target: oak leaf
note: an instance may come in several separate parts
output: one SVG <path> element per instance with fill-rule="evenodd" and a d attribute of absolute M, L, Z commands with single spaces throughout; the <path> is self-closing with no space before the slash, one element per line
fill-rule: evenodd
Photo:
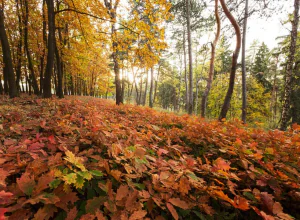
<path fill-rule="evenodd" d="M 176 220 L 180 219 L 179 218 L 178 214 L 176 210 L 173 206 L 172 204 L 168 203 L 166 205 L 168 209 L 171 213 L 174 219 Z"/>
<path fill-rule="evenodd" d="M 33 176 L 26 172 L 22 174 L 21 178 L 17 179 L 17 183 L 21 191 L 27 195 L 31 195 L 36 184 L 36 183 Z"/>
<path fill-rule="evenodd" d="M 34 216 L 33 220 L 39 220 L 44 219 L 42 220 L 47 220 L 51 219 L 54 215 L 54 214 L 57 210 L 57 208 L 53 205 L 45 205 L 44 207 L 40 208 Z"/>
<path fill-rule="evenodd" d="M 123 172 L 121 172 L 118 170 L 111 170 L 110 174 L 118 181 L 120 181 L 122 173 Z"/>
<path fill-rule="evenodd" d="M 134 213 L 130 216 L 129 220 L 135 220 L 142 219 L 146 216 L 147 212 L 143 210 L 139 210 L 139 211 L 132 212 Z"/>
<path fill-rule="evenodd" d="M 9 201 L 10 203 L 11 198 L 13 195 L 12 193 L 8 192 L 6 192 L 2 190 L 1 192 L 0 190 L 0 205 L 6 204 L 6 206 Z"/>
<path fill-rule="evenodd" d="M 88 200 L 85 208 L 87 213 L 95 214 L 97 210 L 98 209 L 103 205 L 106 200 L 107 202 L 107 198 L 102 196 L 98 197 L 94 197 L 93 199 Z"/>
<path fill-rule="evenodd" d="M 9 172 L 1 168 L 0 169 L 0 186 L 6 186 L 5 179 L 9 176 Z"/>
<path fill-rule="evenodd" d="M 128 195 L 129 190 L 127 185 L 121 185 L 117 191 L 116 200 L 119 201 L 121 200 Z"/>
<path fill-rule="evenodd" d="M 173 204 L 173 205 L 181 208 L 186 210 L 189 209 L 189 205 L 184 201 L 179 199 L 180 198 L 173 198 L 169 199 L 169 202 Z"/>
<path fill-rule="evenodd" d="M 65 220 L 72 220 L 76 219 L 77 215 L 78 212 L 76 207 L 73 207 L 72 209 L 67 212 L 67 216 Z"/>

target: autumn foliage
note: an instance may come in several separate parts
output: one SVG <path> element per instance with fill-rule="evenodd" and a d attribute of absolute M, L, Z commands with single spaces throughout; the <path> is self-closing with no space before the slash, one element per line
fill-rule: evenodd
<path fill-rule="evenodd" d="M 24 97 L 11 100 L 1 97 L 0 122 L 0 219 L 83 219 L 131 219 L 240 219 L 299 219 L 300 195 L 300 126 L 295 126 L 289 132 L 267 131 L 242 126 L 238 121 L 228 122 L 208 122 L 198 117 L 184 116 L 157 112 L 151 109 L 128 105 L 116 106 L 110 101 L 92 98 L 76 98 L 44 100 Z"/>

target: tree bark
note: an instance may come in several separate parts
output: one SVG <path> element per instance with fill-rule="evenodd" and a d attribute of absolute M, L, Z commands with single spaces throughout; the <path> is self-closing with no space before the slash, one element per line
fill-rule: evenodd
<path fill-rule="evenodd" d="M 20 9 L 20 5 L 21 1 L 17 0 L 17 12 L 18 18 L 19 30 L 20 38 L 18 43 L 17 52 L 17 59 L 16 76 L 16 83 L 17 89 L 20 93 L 21 90 L 20 83 L 21 76 L 22 60 L 22 56 L 23 38 L 23 31 L 21 14 Z"/>
<path fill-rule="evenodd" d="M 0 95 L 3 95 L 4 89 L 2 83 L 2 78 L 0 74 Z"/>
<path fill-rule="evenodd" d="M 185 109 L 188 113 L 189 99 L 189 93 L 188 80 L 187 69 L 186 52 L 186 47 L 185 42 L 186 40 L 185 35 L 185 31 L 183 31 L 183 47 L 184 61 L 184 65 L 185 77 L 184 75 L 185 79 L 185 87 L 186 89 L 185 94 L 186 98 Z"/>
<path fill-rule="evenodd" d="M 298 123 L 296 124 L 300 125 L 300 87 L 299 89 L 300 81 L 300 75 L 299 71 L 300 61 L 297 61 L 295 65 L 294 70 L 295 76 L 293 77 L 293 81 L 292 86 L 293 84 L 293 90 L 291 96 L 291 106 L 292 106 L 291 110 L 292 114 L 291 115 L 292 119 L 292 123 Z"/>
<path fill-rule="evenodd" d="M 151 71 L 150 74 L 151 74 L 150 77 L 150 89 L 149 100 L 149 104 L 150 108 L 153 108 L 153 97 L 154 81 L 154 71 L 153 66 L 150 71 Z"/>
<path fill-rule="evenodd" d="M 54 61 L 55 41 L 55 24 L 54 5 L 54 0 L 46 0 L 48 11 L 48 32 L 49 30 L 48 37 L 48 51 L 46 68 L 44 76 L 43 97 L 46 98 L 51 98 L 52 95 L 51 90 L 51 78 L 53 70 Z"/>
<path fill-rule="evenodd" d="M 228 90 L 223 104 L 219 118 L 219 120 L 225 119 L 230 106 L 230 103 L 232 96 L 234 88 L 236 70 L 237 68 L 237 62 L 241 46 L 241 33 L 240 28 L 238 24 L 228 9 L 226 5 L 224 0 L 220 0 L 222 7 L 227 18 L 229 19 L 235 30 L 236 38 L 236 46 L 232 59 L 232 65 L 230 74 L 230 78 Z"/>
<path fill-rule="evenodd" d="M 113 21 L 111 25 L 111 29 L 112 47 L 113 51 L 112 53 L 112 57 L 114 65 L 115 80 L 116 90 L 116 104 L 119 105 L 123 103 L 122 94 L 122 87 L 120 77 L 120 72 L 118 60 L 118 48 L 117 50 L 118 44 L 115 39 L 117 31 L 115 27 L 116 13 L 119 2 L 120 1 L 115 1 L 114 7 L 112 4 L 112 1 L 104 0 L 105 6 L 107 8 L 107 12 L 111 19 Z"/>
<path fill-rule="evenodd" d="M 211 45 L 212 49 L 211 50 L 211 56 L 210 65 L 209 74 L 207 82 L 207 85 L 202 97 L 201 108 L 201 117 L 205 117 L 206 113 L 206 109 L 208 96 L 211 89 L 214 73 L 215 51 L 216 47 L 216 46 L 220 36 L 221 23 L 218 11 L 218 0 L 215 0 L 215 14 L 217 25 L 217 30 L 216 35 L 214 41 Z M 197 82 L 197 86 L 198 88 L 198 84 Z"/>
<path fill-rule="evenodd" d="M 63 89 L 63 78 L 62 65 L 60 56 L 57 46 L 57 42 L 55 45 L 56 67 L 57 65 L 57 96 L 60 98 L 64 98 Z"/>
<path fill-rule="evenodd" d="M 24 30 L 24 44 L 28 61 L 28 66 L 30 77 L 32 84 L 34 92 L 35 95 L 39 95 L 39 90 L 38 85 L 34 71 L 31 54 L 29 50 L 28 41 L 28 23 L 29 15 L 28 0 L 24 0 L 25 5 L 25 9 Z"/>
<path fill-rule="evenodd" d="M 10 46 L 5 28 L 4 21 L 4 4 L 2 0 L 2 5 L 0 5 L 0 34 L 2 49 L 3 57 L 3 61 L 5 66 L 4 73 L 7 78 L 8 84 L 8 89 L 9 97 L 12 98 L 19 96 L 19 94 L 17 88 L 15 79 L 15 75 L 13 67 L 13 62 L 12 62 Z"/>
<path fill-rule="evenodd" d="M 149 74 L 148 73 L 148 69 L 146 72 L 147 76 L 146 77 L 145 88 L 143 100 L 143 106 L 147 105 L 146 104 L 147 95 L 148 85 L 148 78 Z"/>
<path fill-rule="evenodd" d="M 290 109 L 291 102 L 292 84 L 293 72 L 293 68 L 295 57 L 296 47 L 297 35 L 297 31 L 299 20 L 299 0 L 294 0 L 294 17 L 292 23 L 291 41 L 288 60 L 286 72 L 285 85 L 284 96 L 283 100 L 282 115 L 280 127 L 280 130 L 286 130 L 288 125 Z"/>
<path fill-rule="evenodd" d="M 242 48 L 242 119 L 243 123 L 246 123 L 247 105 L 247 97 L 246 78 L 246 36 L 247 30 L 248 12 L 248 0 L 245 0 L 245 9 L 243 25 L 243 29 Z"/>
<path fill-rule="evenodd" d="M 192 44 L 191 35 L 190 18 L 190 0 L 186 0 L 187 16 L 187 26 L 188 42 L 188 46 L 189 64 L 189 98 L 188 113 L 191 114 L 193 113 L 193 77 L 192 54 Z"/>

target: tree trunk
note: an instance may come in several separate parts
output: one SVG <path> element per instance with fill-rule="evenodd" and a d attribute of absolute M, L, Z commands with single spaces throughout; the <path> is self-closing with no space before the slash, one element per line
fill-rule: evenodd
<path fill-rule="evenodd" d="M 230 78 L 228 90 L 223 104 L 219 118 L 219 120 L 225 119 L 230 106 L 230 103 L 234 88 L 236 70 L 237 68 L 237 62 L 241 46 L 241 34 L 240 29 L 238 24 L 228 9 L 226 5 L 224 0 L 220 0 L 222 7 L 227 18 L 229 19 L 235 30 L 236 38 L 236 46 L 232 59 L 232 65 L 230 74 Z"/>
<path fill-rule="evenodd" d="M 300 61 L 297 61 L 295 64 L 294 71 L 295 75 L 293 77 L 292 81 L 293 90 L 291 96 L 291 111 L 292 123 L 298 123 L 296 124 L 300 125 L 300 87 L 299 89 L 300 81 L 300 75 L 299 71 Z"/>
<path fill-rule="evenodd" d="M 57 46 L 57 42 L 55 45 L 56 64 L 57 68 L 57 96 L 60 98 L 64 98 L 63 89 L 63 80 L 62 65 L 60 56 Z"/>
<path fill-rule="evenodd" d="M 117 47 L 118 46 L 117 42 L 113 42 L 113 51 L 114 51 L 112 55 L 114 66 L 115 79 L 116 91 L 116 104 L 119 105 L 123 103 L 122 96 L 122 89 L 120 77 L 120 73 L 118 59 L 117 52 L 118 54 Z M 112 28 L 112 34 L 114 37 L 115 33 L 116 35 L 115 24 L 113 24 L 111 30 Z"/>
<path fill-rule="evenodd" d="M 143 106 L 147 105 L 146 104 L 147 95 L 148 85 L 148 79 L 149 73 L 148 75 L 148 70 L 146 71 L 147 75 L 145 84 L 145 88 L 143 100 Z"/>
<path fill-rule="evenodd" d="M 11 55 L 11 51 L 4 24 L 4 4 L 2 0 L 2 5 L 0 5 L 0 35 L 2 48 L 3 58 L 4 66 L 5 64 L 4 75 L 7 77 L 9 97 L 12 98 L 19 96 L 19 95 L 16 84 L 15 77 Z"/>
<path fill-rule="evenodd" d="M 160 72 L 160 67 L 161 67 L 159 64 L 157 75 L 157 81 L 156 79 L 155 84 L 154 88 L 155 86 L 154 93 L 153 102 L 154 104 L 157 96 L 157 94 L 158 83 Z"/>
<path fill-rule="evenodd" d="M 17 59 L 16 76 L 16 83 L 17 89 L 20 93 L 21 90 L 20 83 L 21 76 L 22 60 L 22 56 L 23 38 L 23 34 L 22 21 L 20 9 L 19 2 L 19 0 L 17 0 L 17 12 L 18 18 L 19 30 L 20 38 L 18 43 L 17 52 Z M 21 1 L 20 2 L 21 4 Z"/>
<path fill-rule="evenodd" d="M 51 90 L 51 78 L 53 70 L 54 61 L 55 41 L 55 24 L 54 5 L 54 0 L 46 0 L 48 11 L 48 32 L 49 30 L 48 37 L 48 51 L 46 68 L 44 76 L 43 97 L 46 98 L 51 98 L 52 95 Z"/>
<path fill-rule="evenodd" d="M 154 80 L 154 71 L 152 66 L 151 70 L 150 81 L 150 89 L 149 100 L 149 104 L 150 108 L 153 108 L 153 96 Z"/>
<path fill-rule="evenodd" d="M 185 95 L 186 97 L 185 108 L 188 113 L 189 99 L 189 91 L 188 82 L 187 69 L 186 54 L 186 49 L 185 40 L 186 42 L 185 35 L 185 31 L 183 31 L 183 47 L 184 59 L 184 63 L 185 79 L 185 86 L 186 90 Z"/>
<path fill-rule="evenodd" d="M 246 123 L 247 105 L 247 99 L 246 76 L 246 37 L 247 29 L 248 11 L 248 0 L 245 0 L 245 9 L 243 25 L 243 30 L 242 49 L 242 119 L 243 123 Z"/>
<path fill-rule="evenodd" d="M 2 78 L 0 74 L 0 95 L 3 95 L 4 89 L 2 83 Z"/>
<path fill-rule="evenodd" d="M 217 25 L 217 30 L 216 35 L 214 41 L 211 45 L 212 49 L 211 50 L 211 56 L 210 65 L 209 74 L 207 82 L 207 85 L 202 97 L 201 108 L 201 116 L 204 117 L 205 117 L 206 113 L 206 109 L 208 96 L 211 88 L 214 74 L 214 70 L 215 54 L 215 49 L 220 36 L 220 32 L 221 26 L 220 19 L 218 11 L 218 0 L 215 0 L 215 14 Z M 198 87 L 198 81 L 197 83 L 197 89 Z"/>
<path fill-rule="evenodd" d="M 288 60 L 286 72 L 285 82 L 285 86 L 283 102 L 282 113 L 282 117 L 280 126 L 280 130 L 286 130 L 288 125 L 290 109 L 291 101 L 292 86 L 293 70 L 293 66 L 295 58 L 296 47 L 297 35 L 297 31 L 299 20 L 299 0 L 294 0 L 294 17 L 292 23 L 291 41 Z"/>
<path fill-rule="evenodd" d="M 189 93 L 188 93 L 189 98 L 188 113 L 191 114 L 193 113 L 193 77 L 192 54 L 192 44 L 191 35 L 190 18 L 190 0 L 186 0 L 187 22 L 187 26 L 188 42 L 188 46 L 189 64 Z"/>
<path fill-rule="evenodd" d="M 29 52 L 28 39 L 28 21 L 29 15 L 28 0 L 24 0 L 25 5 L 25 9 L 24 32 L 24 44 L 28 61 L 28 66 L 30 77 L 32 84 L 34 92 L 35 95 L 39 95 L 39 90 L 37 81 L 35 76 L 34 71 L 31 55 L 30 50 Z"/>

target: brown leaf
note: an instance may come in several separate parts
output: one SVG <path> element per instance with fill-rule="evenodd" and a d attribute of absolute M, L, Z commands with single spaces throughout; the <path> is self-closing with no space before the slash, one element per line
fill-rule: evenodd
<path fill-rule="evenodd" d="M 142 219 L 146 216 L 147 212 L 143 210 L 139 210 L 139 211 L 132 212 L 134 213 L 130 216 L 129 220 L 135 220 Z"/>
<path fill-rule="evenodd" d="M 11 198 L 13 195 L 12 193 L 8 192 L 6 192 L 2 190 L 1 192 L 0 190 L 0 205 L 6 204 L 10 202 Z"/>
<path fill-rule="evenodd" d="M 166 205 L 168 209 L 171 213 L 174 219 L 177 220 L 179 219 L 178 213 L 177 212 L 173 206 L 172 204 L 168 203 Z"/>
<path fill-rule="evenodd" d="M 27 173 L 22 173 L 24 174 L 20 177 L 22 178 L 17 179 L 17 183 L 21 191 L 27 195 L 31 195 L 36 184 L 34 180 L 34 177 L 28 173 L 26 172 Z"/>
<path fill-rule="evenodd" d="M 278 214 L 283 212 L 283 208 L 279 202 L 275 202 L 273 206 L 273 214 Z"/>
<path fill-rule="evenodd" d="M 43 190 L 48 188 L 49 187 L 49 183 L 53 181 L 54 179 L 54 173 L 52 172 L 50 172 L 42 176 L 38 179 L 38 183 L 36 187 L 35 186 L 34 195 L 36 195 L 43 191 Z"/>
<path fill-rule="evenodd" d="M 141 204 L 136 201 L 138 197 L 138 192 L 136 189 L 134 192 L 130 193 L 127 199 L 125 206 L 127 211 L 133 211 L 139 209 L 140 205 Z"/>
<path fill-rule="evenodd" d="M 244 211 L 248 210 L 250 209 L 249 205 L 248 200 L 242 197 L 238 196 L 237 195 L 234 199 L 235 205 L 234 204 L 235 208 L 236 208 L 240 209 Z"/>
<path fill-rule="evenodd" d="M 154 202 L 152 198 L 149 198 L 147 202 L 147 208 L 149 212 L 150 213 L 151 213 L 154 207 Z"/>
<path fill-rule="evenodd" d="M 176 206 L 186 210 L 189 209 L 189 205 L 184 201 L 179 199 L 180 198 L 173 198 L 169 199 L 169 202 Z"/>
<path fill-rule="evenodd" d="M 24 209 L 19 209 L 16 211 L 12 213 L 14 214 L 10 215 L 8 219 L 11 220 L 19 220 L 23 219 L 21 220 L 29 219 L 31 214 L 32 213 L 28 210 Z M 2 220 L 1 215 L 1 207 L 0 210 L 0 219 Z"/>
<path fill-rule="evenodd" d="M 214 161 L 215 165 L 215 168 L 217 168 L 217 170 L 221 170 L 228 171 L 230 170 L 230 162 L 226 162 L 224 159 L 219 157 L 220 158 L 218 158 Z"/>
<path fill-rule="evenodd" d="M 53 205 L 45 205 L 44 207 L 40 208 L 34 216 L 33 220 L 39 220 L 43 219 L 44 220 L 48 220 L 54 216 L 54 214 L 57 210 L 57 208 Z"/>
<path fill-rule="evenodd" d="M 118 181 L 120 181 L 122 173 L 123 172 L 121 172 L 118 170 L 111 170 L 110 174 Z"/>
<path fill-rule="evenodd" d="M 266 220 L 274 220 L 276 219 L 272 216 L 266 214 L 265 212 L 261 211 L 260 213 L 263 219 Z"/>
<path fill-rule="evenodd" d="M 117 191 L 116 200 L 119 201 L 121 200 L 128 195 L 129 189 L 127 185 L 121 185 Z"/>
<path fill-rule="evenodd" d="M 9 172 L 8 172 L 5 170 L 4 169 L 0 168 L 0 186 L 4 186 L 5 188 L 6 185 L 5 180 L 7 177 L 8 175 L 9 177 Z"/>
<path fill-rule="evenodd" d="M 96 216 L 97 220 L 106 220 L 106 219 L 103 214 L 100 210 L 97 210 L 96 212 Z"/>
<path fill-rule="evenodd" d="M 206 204 L 201 204 L 201 207 L 205 213 L 212 216 L 215 212 L 213 208 L 210 206 Z"/>
<path fill-rule="evenodd" d="M 84 214 L 86 215 L 82 215 L 80 219 L 81 220 L 92 220 L 96 217 L 94 215 L 90 214 Z"/>
<path fill-rule="evenodd" d="M 190 184 L 188 178 L 184 177 L 181 177 L 179 184 L 179 192 L 183 193 L 184 194 L 188 194 L 189 190 L 191 190 Z"/>
<path fill-rule="evenodd" d="M 67 216 L 65 220 L 72 220 L 76 219 L 77 215 L 78 212 L 76 207 L 73 207 L 72 209 L 67 212 Z"/>
<path fill-rule="evenodd" d="M 98 209 L 99 209 L 101 205 L 102 206 L 107 199 L 107 198 L 102 196 L 98 197 L 94 197 L 94 198 L 87 201 L 86 208 L 86 212 L 88 213 L 95 214 Z"/>
<path fill-rule="evenodd" d="M 273 204 L 274 206 L 273 197 L 274 199 L 273 195 L 269 194 L 266 192 L 262 192 L 261 195 L 261 200 L 268 211 L 268 212 L 273 213 Z"/>

